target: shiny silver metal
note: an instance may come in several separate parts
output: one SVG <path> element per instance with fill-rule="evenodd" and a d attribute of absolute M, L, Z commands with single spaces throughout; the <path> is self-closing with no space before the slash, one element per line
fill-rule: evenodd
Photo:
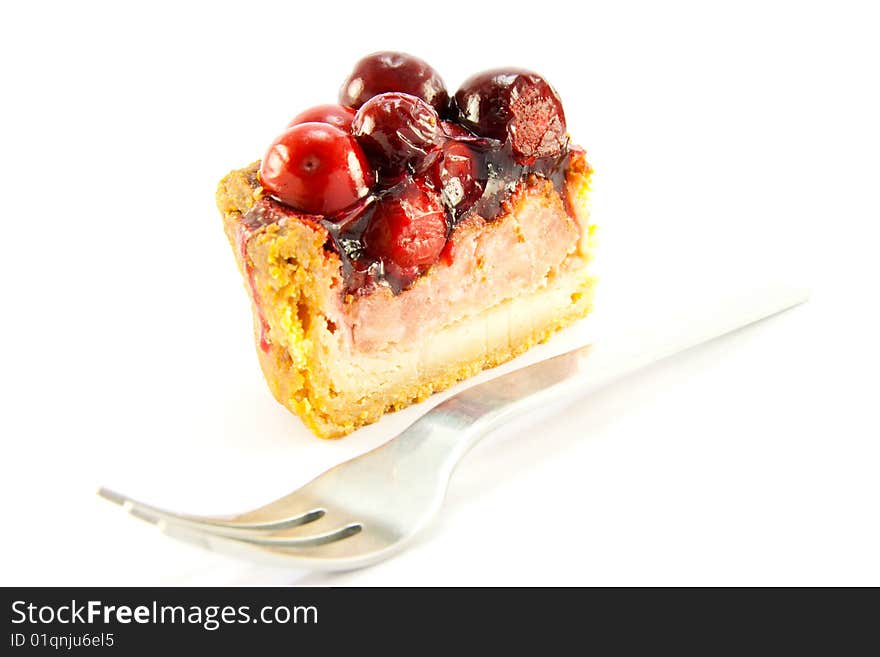
<path fill-rule="evenodd" d="M 256 510 L 230 517 L 197 517 L 167 511 L 136 501 L 102 487 L 99 495 L 126 508 L 132 515 L 155 524 L 168 535 L 212 550 L 252 560 L 270 561 L 317 570 L 350 570 L 378 562 L 399 551 L 433 519 L 443 502 L 450 477 L 457 463 L 479 440 L 514 417 L 529 412 L 563 396 L 582 393 L 641 366 L 795 305 L 807 297 L 800 292 L 776 298 L 746 313 L 725 316 L 673 336 L 665 336 L 653 346 L 617 340 L 606 348 L 582 347 L 469 388 L 438 404 L 396 437 L 376 449 L 334 467 L 296 491 Z"/>

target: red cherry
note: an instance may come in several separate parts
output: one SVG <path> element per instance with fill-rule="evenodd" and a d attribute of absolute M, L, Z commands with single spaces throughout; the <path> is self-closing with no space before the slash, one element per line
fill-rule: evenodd
<path fill-rule="evenodd" d="M 463 142 L 450 141 L 443 145 L 442 156 L 433 167 L 432 178 L 440 192 L 443 201 L 454 217 L 459 217 L 479 199 L 483 192 L 485 179 L 480 173 L 477 158 L 473 150 Z"/>
<path fill-rule="evenodd" d="M 300 113 L 289 122 L 288 127 L 308 122 L 314 122 L 327 123 L 347 132 L 351 132 L 351 126 L 355 113 L 354 109 L 335 104 L 325 104 L 312 107 Z"/>
<path fill-rule="evenodd" d="M 482 136 L 502 141 L 509 140 L 516 160 L 521 164 L 532 165 L 536 158 L 555 155 L 561 152 L 567 144 L 566 123 L 561 100 L 556 92 L 543 77 L 531 72 L 517 69 L 498 69 L 484 72 L 470 77 L 455 94 L 455 102 L 461 124 Z"/>
<path fill-rule="evenodd" d="M 447 227 L 445 211 L 438 195 L 418 182 L 409 182 L 398 194 L 384 198 L 379 203 L 363 238 L 367 253 L 401 270 L 427 267 L 437 261 L 446 243 Z"/>
<path fill-rule="evenodd" d="M 373 97 L 358 110 L 352 125 L 352 132 L 380 174 L 391 179 L 407 171 L 418 171 L 424 159 L 444 139 L 438 115 L 433 108 L 418 97 L 402 93 L 385 93 Z"/>
<path fill-rule="evenodd" d="M 340 103 L 357 109 L 372 97 L 385 92 L 402 92 L 416 96 L 433 106 L 438 113 L 445 113 L 449 99 L 445 85 L 436 70 L 422 60 L 406 53 L 386 52 L 374 53 L 363 58 L 356 64 L 352 72 L 343 84 L 339 96 Z"/>
<path fill-rule="evenodd" d="M 348 206 L 369 193 L 374 176 L 360 147 L 352 136 L 327 123 L 309 122 L 290 127 L 272 143 L 261 163 L 260 180 L 265 190 L 282 202 L 300 211 L 311 214 L 331 214 Z"/>
<path fill-rule="evenodd" d="M 443 148 L 443 158 L 440 168 L 440 181 L 444 201 L 448 207 L 455 211 L 456 216 L 460 215 L 477 201 L 482 196 L 485 177 L 480 175 L 476 157 L 471 149 L 465 144 L 458 142 L 451 142 Z"/>

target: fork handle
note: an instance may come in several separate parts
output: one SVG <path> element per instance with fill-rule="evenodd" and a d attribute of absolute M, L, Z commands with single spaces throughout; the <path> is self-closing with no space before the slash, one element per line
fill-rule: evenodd
<path fill-rule="evenodd" d="M 715 298 L 686 314 L 668 313 L 666 323 L 653 321 L 649 329 L 644 327 L 616 332 L 613 338 L 573 350 L 466 389 L 436 406 L 400 435 L 394 442 L 406 443 L 419 442 L 423 448 L 430 442 L 438 449 L 444 450 L 451 470 L 464 454 L 493 429 L 512 418 L 540 408 L 563 396 L 584 394 L 656 361 L 775 314 L 804 302 L 810 294 L 804 288 L 772 287 L 756 292 L 752 290 L 738 298 Z M 683 326 L 679 319 L 689 315 L 689 322 Z"/>

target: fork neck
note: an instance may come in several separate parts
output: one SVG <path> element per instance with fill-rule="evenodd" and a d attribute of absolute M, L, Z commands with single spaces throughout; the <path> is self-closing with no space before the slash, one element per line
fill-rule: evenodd
<path fill-rule="evenodd" d="M 427 413 L 396 439 L 404 445 L 432 451 L 450 466 L 450 471 L 462 457 L 493 429 L 512 418 L 544 407 L 562 395 L 585 386 L 584 362 L 590 347 L 584 347 L 510 373 L 466 390 L 446 400 Z"/>

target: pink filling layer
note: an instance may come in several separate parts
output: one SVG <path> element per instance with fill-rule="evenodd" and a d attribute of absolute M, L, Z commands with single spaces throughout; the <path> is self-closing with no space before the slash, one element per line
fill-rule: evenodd
<path fill-rule="evenodd" d="M 484 229 L 482 217 L 473 217 L 457 228 L 453 236 L 454 254 L 451 263 L 440 262 L 411 288 L 396 296 L 385 288 L 338 306 L 339 318 L 330 317 L 337 325 L 349 328 L 352 348 L 366 352 L 380 349 L 395 343 L 408 343 L 419 339 L 420 333 L 435 330 L 448 323 L 477 313 L 500 302 L 541 286 L 549 272 L 558 266 L 576 247 L 580 234 L 578 225 L 564 210 L 561 203 L 549 203 L 544 196 L 531 189 L 529 201 L 516 203 L 515 220 L 508 217 Z"/>

